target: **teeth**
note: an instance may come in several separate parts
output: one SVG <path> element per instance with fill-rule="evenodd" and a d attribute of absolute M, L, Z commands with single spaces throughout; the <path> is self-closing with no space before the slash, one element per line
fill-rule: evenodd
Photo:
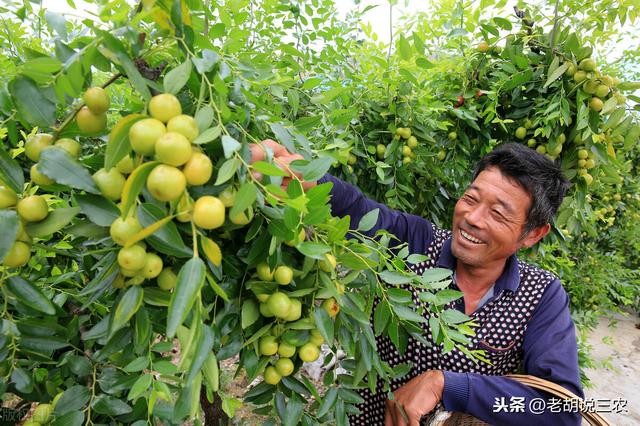
<path fill-rule="evenodd" d="M 464 238 L 465 238 L 473 242 L 479 244 L 483 242 L 473 237 L 469 234 L 462 230 L 460 230 L 460 231 Z"/>

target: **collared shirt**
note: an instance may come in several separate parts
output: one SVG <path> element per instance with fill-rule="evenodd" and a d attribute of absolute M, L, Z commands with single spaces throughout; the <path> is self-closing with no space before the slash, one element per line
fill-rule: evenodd
<path fill-rule="evenodd" d="M 493 299 L 495 282 L 494 284 L 492 284 L 479 301 L 474 311 L 475 312 L 487 303 L 488 301 Z M 465 313 L 465 306 L 463 298 L 461 298 L 456 301 L 456 309 L 460 310 Z M 453 285 L 458 288 L 457 281 L 457 274 L 455 269 L 452 276 Z"/>
<path fill-rule="evenodd" d="M 546 287 L 527 326 L 522 349 L 522 362 L 524 373 L 547 379 L 564 387 L 583 398 L 579 375 L 575 329 L 570 316 L 568 297 L 559 280 L 554 278 Z M 444 371 L 445 382 L 442 403 L 447 410 L 465 412 L 492 424 L 513 424 L 515 420 L 513 413 L 502 410 L 496 411 L 496 402 L 506 401 L 508 406 L 510 398 L 523 398 L 526 404 L 537 398 L 548 399 L 548 395 L 505 377 L 453 371 Z M 352 230 L 365 214 L 376 208 L 380 209 L 377 224 L 367 234 L 372 235 L 379 229 L 386 229 L 408 245 L 410 253 L 426 254 L 433 237 L 433 225 L 424 218 L 396 211 L 367 198 L 356 188 L 330 175 L 325 175 L 317 183 L 333 182 L 331 206 L 333 214 L 340 217 L 350 215 Z M 491 294 L 487 293 L 484 305 L 498 299 L 506 292 L 516 293 L 520 285 L 520 265 L 515 254 L 508 258 L 502 273 L 493 286 Z M 580 415 L 573 413 L 554 413 L 547 410 L 540 414 L 531 412 L 527 406 L 523 413 L 517 413 L 517 423 L 525 425 L 553 424 L 580 425 Z M 456 260 L 451 251 L 451 239 L 443 244 L 436 266 L 455 270 Z M 455 307 L 464 313 L 464 300 Z"/>

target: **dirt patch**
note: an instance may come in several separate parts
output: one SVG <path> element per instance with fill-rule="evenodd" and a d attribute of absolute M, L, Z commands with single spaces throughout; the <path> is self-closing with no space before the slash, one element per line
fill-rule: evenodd
<path fill-rule="evenodd" d="M 594 386 L 584 390 L 586 398 L 613 400 L 618 399 L 627 400 L 627 413 L 603 413 L 610 423 L 617 426 L 635 426 L 640 425 L 640 329 L 637 328 L 640 323 L 640 318 L 633 313 L 626 316 L 615 314 L 612 321 L 606 318 L 601 318 L 597 327 L 590 335 L 588 340 L 592 348 L 591 356 L 601 367 L 584 370 Z"/>

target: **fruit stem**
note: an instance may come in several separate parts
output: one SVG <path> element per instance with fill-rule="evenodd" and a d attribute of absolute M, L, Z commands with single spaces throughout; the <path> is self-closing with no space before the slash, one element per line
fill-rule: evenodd
<path fill-rule="evenodd" d="M 192 219 L 191 223 L 192 233 L 193 243 L 193 247 L 194 257 L 199 257 L 198 251 L 197 236 L 197 232 L 195 224 Z"/>

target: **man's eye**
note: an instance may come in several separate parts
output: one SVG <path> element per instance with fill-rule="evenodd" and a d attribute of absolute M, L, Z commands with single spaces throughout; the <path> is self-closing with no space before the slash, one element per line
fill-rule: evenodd
<path fill-rule="evenodd" d="M 500 220 L 504 220 L 505 219 L 503 215 L 499 211 L 494 209 L 495 210 L 492 210 L 493 215 Z"/>

